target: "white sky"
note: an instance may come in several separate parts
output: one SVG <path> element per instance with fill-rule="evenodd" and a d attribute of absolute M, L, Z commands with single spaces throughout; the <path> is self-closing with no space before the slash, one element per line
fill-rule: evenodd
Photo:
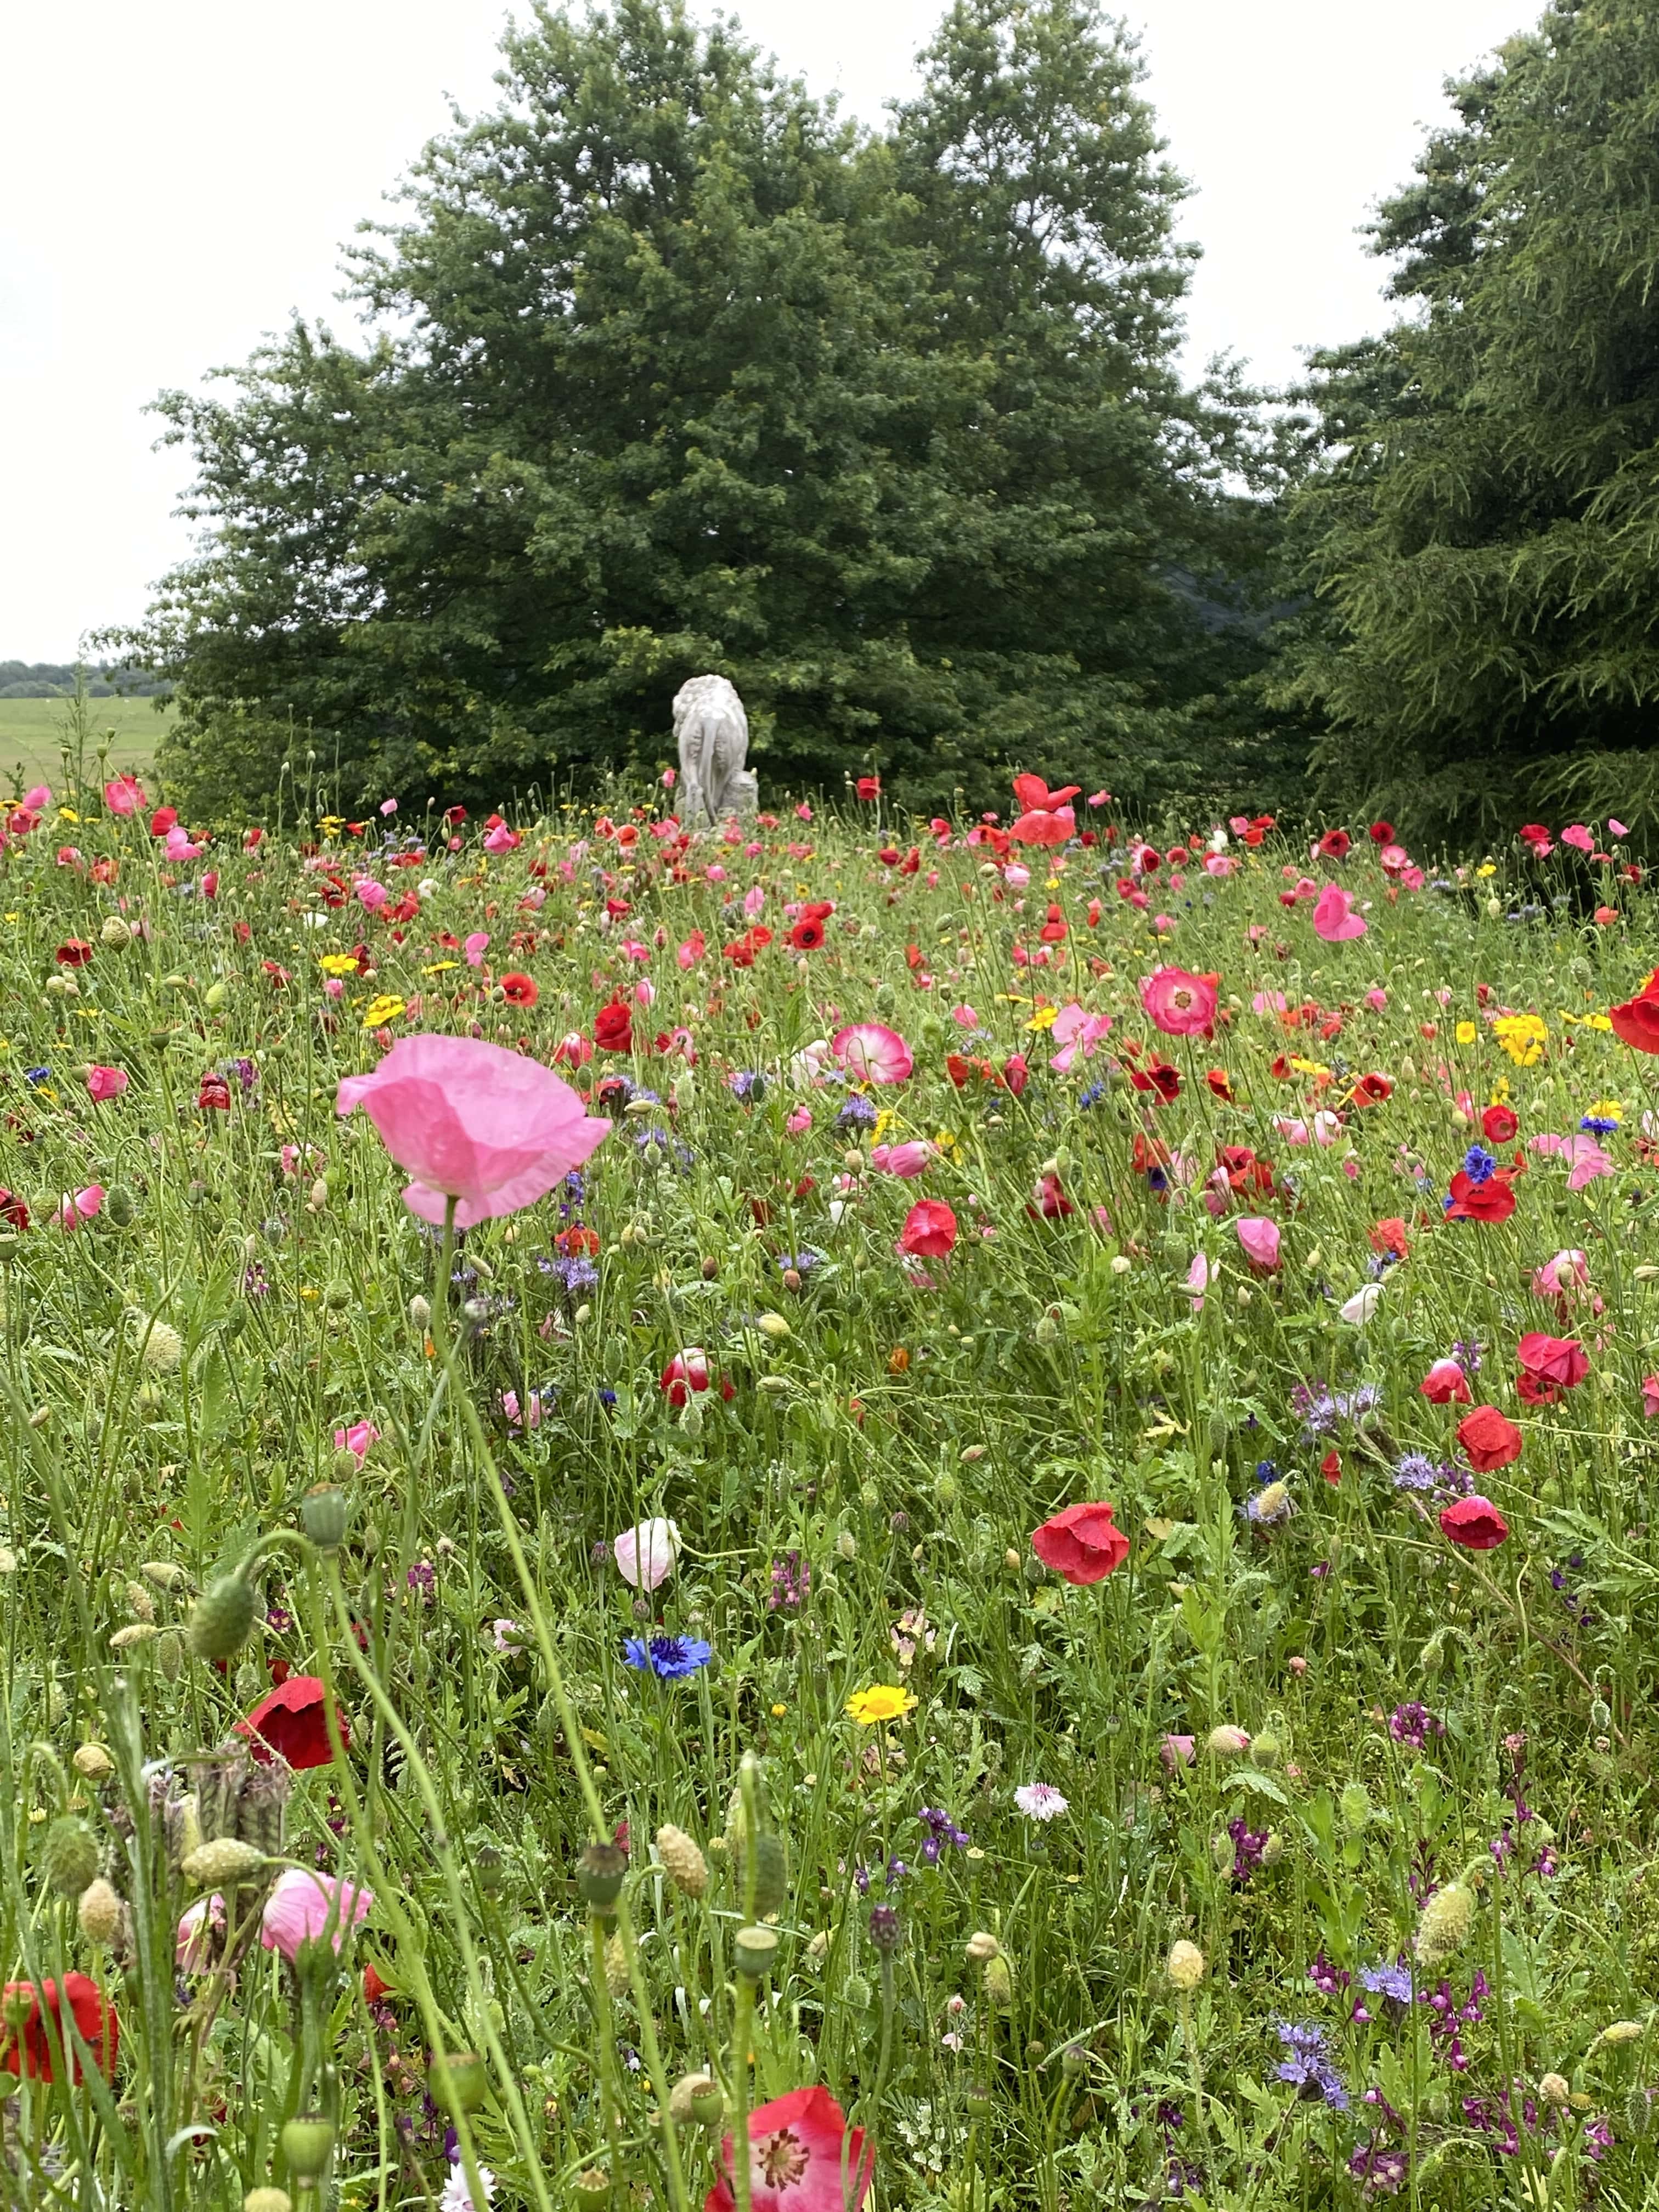
<path fill-rule="evenodd" d="M 504 8 L 495 0 L 60 0 L 5 9 L 0 52 L 0 658 L 68 660 L 88 629 L 139 616 L 152 582 L 187 549 L 187 531 L 170 512 L 189 477 L 185 454 L 151 452 L 157 425 L 141 410 L 161 386 L 196 385 L 205 369 L 240 359 L 294 308 L 349 323 L 337 302 L 339 247 L 447 116 L 447 94 L 471 111 L 488 102 Z M 1534 19 L 1534 0 L 1124 0 L 1122 11 L 1142 33 L 1152 96 L 1175 161 L 1197 186 L 1182 230 L 1205 246 L 1188 314 L 1192 363 L 1231 347 L 1267 380 L 1293 374 L 1303 347 L 1353 337 L 1384 320 L 1376 268 L 1354 233 L 1376 198 L 1407 178 L 1425 124 L 1444 117 L 1440 82 Z M 938 0 L 744 0 L 734 11 L 757 41 L 869 120 L 911 82 L 911 61 L 944 8 Z"/>

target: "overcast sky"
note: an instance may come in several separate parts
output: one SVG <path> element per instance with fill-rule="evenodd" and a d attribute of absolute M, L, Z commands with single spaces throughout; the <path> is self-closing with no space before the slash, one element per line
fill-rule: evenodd
<path fill-rule="evenodd" d="M 339 247 L 447 115 L 447 94 L 471 110 L 488 101 L 503 8 L 495 0 L 287 0 L 276 9 L 234 0 L 60 0 L 5 10 L 0 68 L 8 91 L 0 142 L 0 659 L 70 659 L 87 629 L 140 615 L 154 580 L 187 549 L 187 531 L 171 514 L 189 473 L 184 454 L 152 451 L 157 425 L 142 410 L 160 387 L 196 385 L 207 368 L 238 360 L 294 309 L 349 319 L 337 301 Z M 1141 33 L 1152 96 L 1174 159 L 1195 185 L 1183 230 L 1205 248 L 1188 313 L 1192 365 L 1231 347 L 1267 380 L 1290 377 L 1304 347 L 1352 337 L 1383 321 L 1377 270 L 1355 233 L 1374 199 L 1407 177 L 1425 125 L 1444 117 L 1440 82 L 1534 19 L 1533 0 L 1128 0 L 1122 12 Z M 912 64 L 945 0 L 750 0 L 728 12 L 820 92 L 838 87 L 853 112 L 872 120 L 912 82 Z"/>

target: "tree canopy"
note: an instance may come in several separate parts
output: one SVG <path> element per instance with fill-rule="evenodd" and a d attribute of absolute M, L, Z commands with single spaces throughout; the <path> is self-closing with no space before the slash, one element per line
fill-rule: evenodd
<path fill-rule="evenodd" d="M 1325 719 L 1315 763 L 1328 794 L 1467 836 L 1553 801 L 1585 811 L 1632 811 L 1659 798 L 1659 16 L 1647 0 L 1556 0 L 1534 33 L 1504 46 L 1492 67 L 1452 88 L 1458 120 L 1429 139 L 1413 185 L 1382 206 L 1373 242 L 1398 263 L 1392 289 L 1410 311 L 1382 339 L 1322 357 L 1315 383 L 1328 461 L 1300 491 L 1293 516 L 1319 611 L 1303 623 L 1279 693 Z"/>
<path fill-rule="evenodd" d="M 394 790 L 483 801 L 666 757 L 672 694 L 691 672 L 726 673 L 744 695 L 763 784 L 828 785 L 871 766 L 917 801 L 988 794 L 1009 762 L 1152 798 L 1201 786 L 1216 756 L 1253 742 L 1218 704 L 1232 678 L 1258 665 L 1267 515 L 1239 489 L 1264 464 L 1243 396 L 1222 382 L 1185 392 L 1173 362 L 1191 252 L 1174 234 L 1183 185 L 1164 161 L 1127 33 L 1088 0 L 957 0 L 923 58 L 921 88 L 873 135 L 840 121 L 722 23 L 696 25 L 678 0 L 623 0 L 580 17 L 541 7 L 505 40 L 498 106 L 428 145 L 410 177 L 402 221 L 368 235 L 351 262 L 366 336 L 356 346 L 298 321 L 205 396 L 165 395 L 167 435 L 193 453 L 201 546 L 120 649 L 175 682 L 179 709 L 163 764 L 204 811 L 269 803 L 287 761 L 338 762 L 348 798 Z"/>

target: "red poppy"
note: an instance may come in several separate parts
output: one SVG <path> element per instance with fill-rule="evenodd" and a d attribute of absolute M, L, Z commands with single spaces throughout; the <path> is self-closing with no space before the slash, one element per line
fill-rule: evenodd
<path fill-rule="evenodd" d="M 619 1053 L 631 1051 L 633 1042 L 630 1009 L 624 1001 L 617 998 L 600 1009 L 594 1018 L 594 1042 L 599 1049 Z"/>
<path fill-rule="evenodd" d="M 898 1237 L 899 1250 L 907 1255 L 935 1258 L 946 1257 L 954 1249 L 957 1237 L 957 1221 L 952 1207 L 942 1201 L 922 1200 L 910 1208 Z"/>
<path fill-rule="evenodd" d="M 1520 1458 L 1523 1444 L 1522 1431 L 1493 1407 L 1483 1406 L 1474 1408 L 1459 1424 L 1455 1435 L 1473 1469 L 1479 1474 L 1494 1472 Z"/>
<path fill-rule="evenodd" d="M 1181 1089 L 1181 1079 L 1178 1072 L 1173 1066 L 1154 1056 L 1142 1067 L 1130 1066 L 1129 1073 L 1131 1083 L 1137 1091 L 1155 1092 L 1164 1103 L 1170 1103 L 1178 1096 Z"/>
<path fill-rule="evenodd" d="M 1032 1548 L 1041 1561 L 1078 1587 L 1098 1583 L 1116 1569 L 1128 1555 L 1129 1540 L 1114 1524 L 1114 1506 L 1107 1502 L 1073 1504 L 1040 1526 L 1031 1535 Z"/>
<path fill-rule="evenodd" d="M 231 1105 L 231 1097 L 228 1080 L 223 1076 L 214 1073 L 205 1073 L 201 1079 L 198 1091 L 198 1106 L 203 1109 L 229 1111 Z"/>
<path fill-rule="evenodd" d="M 1370 826 L 1369 835 L 1372 842 L 1379 845 L 1388 845 L 1395 842 L 1395 832 L 1394 825 L 1386 820 L 1378 820 Z"/>
<path fill-rule="evenodd" d="M 880 779 L 877 775 L 857 778 L 855 787 L 858 799 L 862 802 L 873 803 L 878 799 L 881 794 Z"/>
<path fill-rule="evenodd" d="M 1058 1174 L 1048 1173 L 1039 1176 L 1033 1188 L 1033 1204 L 1026 1210 L 1034 1218 L 1039 1212 L 1044 1218 L 1063 1218 L 1074 1213 L 1076 1208 L 1064 1190 Z"/>
<path fill-rule="evenodd" d="M 28 1207 L 23 1199 L 3 1187 L 0 1187 L 0 1217 L 11 1229 L 21 1233 L 28 1228 L 30 1222 Z"/>
<path fill-rule="evenodd" d="M 1452 1204 L 1445 1210 L 1447 1220 L 1468 1219 L 1495 1223 L 1507 1219 L 1515 1210 L 1516 1201 L 1510 1182 L 1510 1170 L 1495 1170 L 1482 1183 L 1475 1183 L 1462 1169 L 1452 1176 L 1449 1188 Z"/>
<path fill-rule="evenodd" d="M 1395 1216 L 1377 1220 L 1368 1234 L 1372 1250 L 1380 1256 L 1391 1253 L 1402 1261 L 1407 1255 L 1408 1246 L 1407 1231 L 1403 1220 Z"/>
<path fill-rule="evenodd" d="M 1040 940 L 1046 943 L 1060 943 L 1066 941 L 1068 934 L 1068 927 L 1065 920 L 1061 908 L 1056 903 L 1050 903 L 1048 908 L 1046 918 L 1039 931 Z"/>
<path fill-rule="evenodd" d="M 93 958 L 93 946 L 84 940 L 69 939 L 57 949 L 55 958 L 59 964 L 66 967 L 79 968 L 87 965 Z"/>
<path fill-rule="evenodd" d="M 825 941 L 825 933 L 822 921 L 803 915 L 795 922 L 788 934 L 788 942 L 793 948 L 805 952 L 819 949 Z"/>
<path fill-rule="evenodd" d="M 1644 1053 L 1659 1054 L 1659 971 L 1656 971 L 1637 995 L 1625 1003 L 1609 1008 L 1609 1017 L 1613 1031 L 1624 1042 Z"/>
<path fill-rule="evenodd" d="M 1029 1079 L 1029 1067 L 1024 1054 L 1014 1054 L 1007 1056 L 1002 1063 L 1000 1079 L 1012 1095 L 1017 1097 L 1024 1091 Z"/>
<path fill-rule="evenodd" d="M 1326 1482 L 1333 1487 L 1340 1485 L 1342 1469 L 1340 1452 L 1334 1448 L 1327 1452 L 1321 1462 L 1320 1471 Z"/>
<path fill-rule="evenodd" d="M 1521 1395 L 1530 1403 L 1553 1403 L 1560 1391 L 1575 1388 L 1589 1372 L 1589 1361 L 1581 1344 L 1576 1340 L 1565 1340 L 1540 1332 L 1529 1332 L 1520 1338 L 1516 1349 L 1521 1371 Z"/>
<path fill-rule="evenodd" d="M 1481 1119 L 1483 1135 L 1492 1143 L 1506 1144 L 1513 1140 L 1518 1131 L 1518 1118 L 1507 1105 L 1495 1103 L 1484 1109 Z"/>
<path fill-rule="evenodd" d="M 153 838 L 164 838 L 178 822 L 177 810 L 168 806 L 156 808 L 150 818 L 149 831 Z"/>
<path fill-rule="evenodd" d="M 8 2040 L 1 2066 L 12 2075 L 54 2081 L 54 2051 L 61 2051 L 67 2042 L 58 1982 L 49 1978 L 39 1985 L 21 1982 L 8 1983 L 0 1995 L 0 2008 L 9 2021 L 22 2012 L 21 2021 L 7 2032 Z M 83 1973 L 73 1971 L 64 1977 L 63 1993 L 67 1998 L 74 2027 L 106 2079 L 113 2075 L 118 2045 L 118 2020 L 112 2006 L 106 2006 L 96 1984 Z M 71 2080 L 78 2085 L 84 2077 L 78 2051 L 71 2052 Z"/>
<path fill-rule="evenodd" d="M 233 1732 L 248 1738 L 255 1761 L 268 1765 L 279 1757 L 295 1771 L 327 1765 L 331 1759 L 325 1710 L 325 1687 L 320 1679 L 311 1675 L 293 1675 L 268 1693 L 244 1719 L 235 1723 Z M 343 1747 L 349 1742 L 345 1715 L 337 1708 L 337 1721 Z"/>
<path fill-rule="evenodd" d="M 510 971 L 500 976 L 500 986 L 507 1002 L 514 1006 L 525 1009 L 533 1008 L 539 999 L 539 988 L 533 979 L 520 971 Z"/>
<path fill-rule="evenodd" d="M 1394 1086 L 1390 1079 L 1378 1073 L 1369 1073 L 1355 1084 L 1352 1095 L 1352 1103 L 1358 1108 L 1362 1109 L 1386 1102 L 1391 1096 Z"/>
<path fill-rule="evenodd" d="M 1351 847 L 1349 834 L 1344 830 L 1338 829 L 1327 831 L 1319 840 L 1316 849 L 1319 858 L 1340 861 L 1346 857 Z"/>
<path fill-rule="evenodd" d="M 601 1241 L 598 1232 L 587 1224 L 577 1224 L 558 1233 L 555 1240 L 556 1249 L 565 1256 L 596 1256 L 601 1249 Z"/>
<path fill-rule="evenodd" d="M 1433 1362 L 1419 1388 L 1420 1393 L 1432 1404 L 1444 1404 L 1455 1401 L 1468 1404 L 1472 1396 L 1466 1372 L 1459 1361 L 1449 1358 L 1441 1358 Z"/>
<path fill-rule="evenodd" d="M 1492 1550 L 1503 1543 L 1509 1534 L 1506 1522 L 1497 1507 L 1483 1497 L 1475 1495 L 1460 1498 L 1440 1512 L 1439 1525 L 1449 1540 L 1463 1547 L 1474 1550 Z"/>
<path fill-rule="evenodd" d="M 1212 1068 L 1206 1072 L 1206 1081 L 1212 1094 L 1224 1103 L 1233 1103 L 1235 1100 L 1228 1072 L 1221 1068 Z"/>

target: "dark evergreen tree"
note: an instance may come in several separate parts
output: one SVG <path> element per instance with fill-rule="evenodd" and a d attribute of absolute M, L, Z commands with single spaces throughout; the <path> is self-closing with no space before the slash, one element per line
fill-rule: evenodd
<path fill-rule="evenodd" d="M 1318 609 L 1303 620 L 1279 694 L 1325 719 L 1315 759 L 1329 796 L 1462 839 L 1512 826 L 1548 805 L 1627 814 L 1659 799 L 1659 17 L 1646 0 L 1558 0 L 1534 33 L 1504 46 L 1492 68 L 1451 88 L 1459 120 L 1428 142 L 1414 185 L 1383 206 L 1374 243 L 1398 264 L 1392 290 L 1414 310 L 1380 340 L 1322 358 L 1316 382 L 1329 463 L 1301 493 L 1293 517 Z"/>

